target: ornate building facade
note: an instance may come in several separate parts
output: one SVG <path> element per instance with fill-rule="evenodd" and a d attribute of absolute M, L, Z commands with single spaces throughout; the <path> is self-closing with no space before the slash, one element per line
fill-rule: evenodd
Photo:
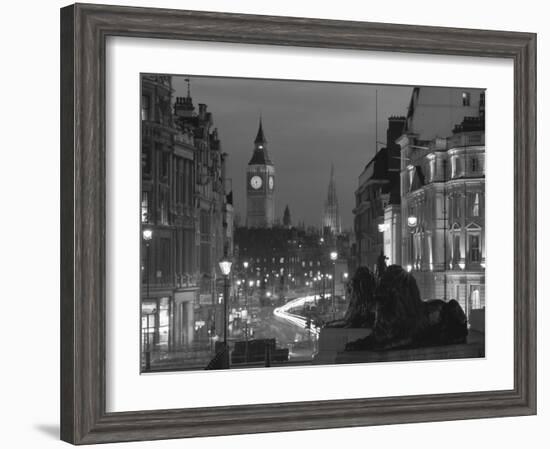
<path fill-rule="evenodd" d="M 485 302 L 485 150 L 484 114 L 485 104 L 484 91 L 475 89 L 462 90 L 450 89 L 444 96 L 430 88 L 416 88 L 413 92 L 405 133 L 398 141 L 401 147 L 401 221 L 402 265 L 415 274 L 423 299 L 437 298 L 446 300 L 457 299 L 469 317 L 471 310 L 484 308 Z M 440 105 L 434 106 L 434 97 L 450 102 L 447 120 L 456 120 L 454 127 L 449 124 L 449 132 L 445 134 Z M 422 123 L 422 129 L 415 128 L 418 123 Z M 434 121 L 430 126 L 430 119 L 433 115 Z"/>
<path fill-rule="evenodd" d="M 247 212 L 246 225 L 251 228 L 269 228 L 273 226 L 275 221 L 275 168 L 269 157 L 267 149 L 267 141 L 263 131 L 262 120 L 260 119 L 258 131 L 254 143 L 254 150 L 251 158 L 248 164 L 246 173 L 247 199 Z"/>
<path fill-rule="evenodd" d="M 227 189 L 225 177 L 226 154 L 222 152 L 217 132 L 213 127 L 213 116 L 202 103 L 196 113 L 189 91 L 187 97 L 177 97 L 172 108 L 173 93 L 171 76 L 144 76 L 142 78 L 142 179 L 141 218 L 143 235 L 142 246 L 142 279 L 141 300 L 143 345 L 153 352 L 175 351 L 190 347 L 201 334 L 201 327 L 205 333 L 209 326 L 222 329 L 217 312 L 217 261 L 225 254 L 232 252 L 232 217 L 231 192 Z M 201 307 L 205 303 L 211 307 Z"/>

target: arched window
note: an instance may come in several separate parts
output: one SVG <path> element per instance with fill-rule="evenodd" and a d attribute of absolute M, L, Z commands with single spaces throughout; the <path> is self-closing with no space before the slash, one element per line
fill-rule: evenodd
<path fill-rule="evenodd" d="M 471 309 L 473 310 L 482 308 L 481 300 L 480 289 L 479 285 L 471 285 L 470 288 L 470 299 Z"/>

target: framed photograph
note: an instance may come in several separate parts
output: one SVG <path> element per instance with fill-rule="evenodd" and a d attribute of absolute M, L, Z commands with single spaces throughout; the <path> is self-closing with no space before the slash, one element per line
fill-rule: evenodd
<path fill-rule="evenodd" d="M 61 435 L 66 442 L 81 444 L 536 414 L 536 38 L 535 34 L 249 15 L 78 4 L 61 9 Z"/>

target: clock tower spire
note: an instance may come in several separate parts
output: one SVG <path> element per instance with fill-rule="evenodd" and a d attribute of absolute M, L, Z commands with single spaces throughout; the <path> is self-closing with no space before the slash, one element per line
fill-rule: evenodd
<path fill-rule="evenodd" d="M 260 117 L 258 129 L 256 137 L 254 141 L 254 148 L 252 156 L 248 164 L 246 177 L 247 189 L 247 227 L 272 227 L 274 222 L 275 210 L 274 204 L 275 174 L 275 168 L 269 157 L 267 150 L 267 141 L 265 137 L 263 129 L 262 118 Z"/>

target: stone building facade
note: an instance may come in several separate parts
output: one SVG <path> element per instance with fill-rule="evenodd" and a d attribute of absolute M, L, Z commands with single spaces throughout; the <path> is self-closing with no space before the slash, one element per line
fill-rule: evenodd
<path fill-rule="evenodd" d="M 386 146 L 380 149 L 367 164 L 359 177 L 359 186 L 355 193 L 354 224 L 358 266 L 365 266 L 372 270 L 376 270 L 376 265 L 381 254 L 388 258 L 387 264 L 395 263 L 400 260 L 400 245 L 396 244 L 400 231 L 400 192 L 399 187 L 400 173 L 400 146 L 394 142 L 403 132 L 406 117 L 389 117 L 387 131 Z"/>
<path fill-rule="evenodd" d="M 218 311 L 217 262 L 223 255 L 232 253 L 232 215 L 231 194 L 226 183 L 224 167 L 227 155 L 222 152 L 217 132 L 213 127 L 213 117 L 204 104 L 200 104 L 197 112 L 188 91 L 187 97 L 177 97 L 174 104 L 171 76 L 143 76 L 142 80 L 141 116 L 142 120 L 142 146 L 141 150 L 142 170 L 141 216 L 142 230 L 148 232 L 152 240 L 142 239 L 142 280 L 141 299 L 142 321 L 142 342 L 153 351 L 176 351 L 191 347 L 197 338 L 206 337 L 207 329 L 222 330 Z"/>
<path fill-rule="evenodd" d="M 465 90 L 455 89 L 441 94 L 430 88 L 416 88 L 413 93 L 405 132 L 398 140 L 401 150 L 401 232 L 402 256 L 401 265 L 413 273 L 418 282 L 423 299 L 456 299 L 467 313 L 485 307 L 485 164 L 484 91 L 473 89 Z M 448 124 L 447 135 L 440 116 L 446 114 L 447 121 L 457 120 L 454 125 Z M 437 102 L 433 99 L 441 97 L 445 100 Z M 414 127 L 422 122 L 420 131 Z M 452 103 L 443 108 L 446 100 Z M 435 118 L 430 126 L 430 116 Z"/>

